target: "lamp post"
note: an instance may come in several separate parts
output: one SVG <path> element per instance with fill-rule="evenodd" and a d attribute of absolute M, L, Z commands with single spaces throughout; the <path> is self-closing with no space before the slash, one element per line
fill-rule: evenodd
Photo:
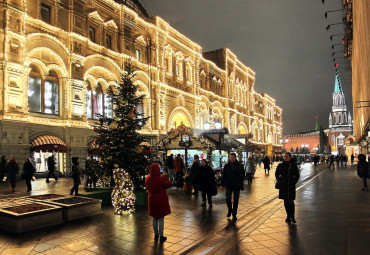
<path fill-rule="evenodd" d="M 219 134 L 220 147 L 219 148 L 219 157 L 220 169 L 222 169 L 222 153 L 221 149 L 222 139 L 221 134 Z M 220 129 L 222 128 L 222 124 L 218 119 L 214 124 L 216 129 Z"/>
<path fill-rule="evenodd" d="M 327 32 L 329 30 L 331 26 L 338 25 L 342 24 L 343 26 L 343 23 L 332 23 L 334 24 L 329 24 L 326 28 Z"/>
<path fill-rule="evenodd" d="M 210 128 L 210 123 L 206 121 L 203 125 L 203 127 L 205 130 L 209 130 Z"/>
<path fill-rule="evenodd" d="M 283 145 L 283 149 L 281 149 L 286 151 L 285 148 L 285 144 L 289 142 L 289 139 L 288 138 L 282 139 L 284 138 L 280 138 L 280 140 L 279 140 L 282 145 Z"/>

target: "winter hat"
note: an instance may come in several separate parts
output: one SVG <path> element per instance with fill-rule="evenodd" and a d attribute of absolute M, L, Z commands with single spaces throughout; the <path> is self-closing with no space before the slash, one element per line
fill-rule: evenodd
<path fill-rule="evenodd" d="M 160 175 L 160 166 L 157 164 L 154 163 L 150 165 L 150 167 L 149 171 L 150 175 L 154 176 L 152 175 L 154 175 L 158 176 L 156 175 Z"/>

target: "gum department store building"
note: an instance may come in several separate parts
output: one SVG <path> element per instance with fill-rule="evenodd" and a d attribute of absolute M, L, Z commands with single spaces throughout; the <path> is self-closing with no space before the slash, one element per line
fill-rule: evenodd
<path fill-rule="evenodd" d="M 282 130 L 282 109 L 275 105 L 275 100 L 266 94 L 259 94 L 254 90 L 255 73 L 241 62 L 229 49 L 221 49 L 210 52 L 203 52 L 201 47 L 180 33 L 159 17 L 149 17 L 146 11 L 137 0 L 57 0 L 5 0 L 0 3 L 1 14 L 0 19 L 1 62 L 0 77 L 0 119 L 0 154 L 8 157 L 13 154 L 20 163 L 31 154 L 37 164 L 37 171 L 46 171 L 46 158 L 52 153 L 56 153 L 59 171 L 64 172 L 69 169 L 72 156 L 80 156 L 83 164 L 93 133 L 91 125 L 94 121 L 95 113 L 112 114 L 112 105 L 106 94 L 110 86 L 114 86 L 123 71 L 126 60 L 130 58 L 136 73 L 134 82 L 145 96 L 143 111 L 148 116 L 152 116 L 141 133 L 157 136 L 182 123 L 189 127 L 201 129 L 206 121 L 214 125 L 217 120 L 233 134 L 251 134 L 251 142 L 261 145 L 279 146 Z"/>

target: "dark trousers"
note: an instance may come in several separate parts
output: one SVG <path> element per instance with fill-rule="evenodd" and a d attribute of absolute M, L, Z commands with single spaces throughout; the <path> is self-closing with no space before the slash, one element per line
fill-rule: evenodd
<path fill-rule="evenodd" d="M 287 218 L 294 218 L 295 216 L 295 207 L 294 200 L 284 199 L 284 206 L 287 214 Z"/>
<path fill-rule="evenodd" d="M 72 196 L 74 191 L 76 196 L 78 195 L 78 192 L 79 184 L 74 184 L 74 185 L 71 190 L 70 192 L 70 196 L 71 194 Z"/>
<path fill-rule="evenodd" d="M 334 168 L 335 168 L 334 163 L 335 162 L 330 162 L 329 166 L 328 167 L 329 169 L 332 165 L 333 167 Z"/>
<path fill-rule="evenodd" d="M 12 190 L 15 190 L 16 185 L 16 181 L 14 180 L 15 181 L 11 180 L 10 183 L 12 187 Z"/>
<path fill-rule="evenodd" d="M 26 181 L 27 189 L 28 191 L 32 190 L 31 181 L 32 180 L 27 178 Z"/>
<path fill-rule="evenodd" d="M 208 199 L 208 204 L 210 205 L 212 204 L 212 200 L 211 191 L 202 191 L 202 201 L 205 202 L 206 202 L 207 197 Z"/>
<path fill-rule="evenodd" d="M 178 187 L 181 187 L 182 183 L 182 179 L 181 181 L 182 177 L 182 171 L 180 172 L 176 172 L 176 183 Z"/>
<path fill-rule="evenodd" d="M 361 178 L 363 179 L 364 188 L 367 188 L 367 178 L 363 178 L 365 177 Z"/>
<path fill-rule="evenodd" d="M 226 191 L 226 201 L 229 213 L 230 211 L 234 217 L 235 216 L 237 215 L 238 204 L 240 192 L 240 190 L 232 190 L 227 188 Z M 232 202 L 232 192 L 234 195 L 234 199 L 232 204 Z"/>
<path fill-rule="evenodd" d="M 198 185 L 193 185 L 194 193 L 197 194 L 199 190 L 199 189 Z M 203 194 L 203 193 L 202 192 L 202 194 Z"/>
<path fill-rule="evenodd" d="M 49 178 L 53 177 L 56 181 L 58 180 L 55 175 L 54 171 L 49 171 L 47 178 L 46 182 L 47 181 L 48 183 L 49 179 Z"/>

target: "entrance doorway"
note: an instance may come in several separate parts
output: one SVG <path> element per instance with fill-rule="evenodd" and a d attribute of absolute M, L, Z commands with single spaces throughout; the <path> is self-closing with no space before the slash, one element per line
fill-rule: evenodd
<path fill-rule="evenodd" d="M 47 172 L 48 170 L 47 161 L 48 157 L 54 155 L 56 160 L 56 171 L 63 173 L 61 174 L 66 174 L 66 158 L 67 146 L 62 140 L 54 136 L 44 135 L 36 138 L 31 142 L 32 146 L 31 151 L 31 158 L 35 164 L 36 172 Z"/>

